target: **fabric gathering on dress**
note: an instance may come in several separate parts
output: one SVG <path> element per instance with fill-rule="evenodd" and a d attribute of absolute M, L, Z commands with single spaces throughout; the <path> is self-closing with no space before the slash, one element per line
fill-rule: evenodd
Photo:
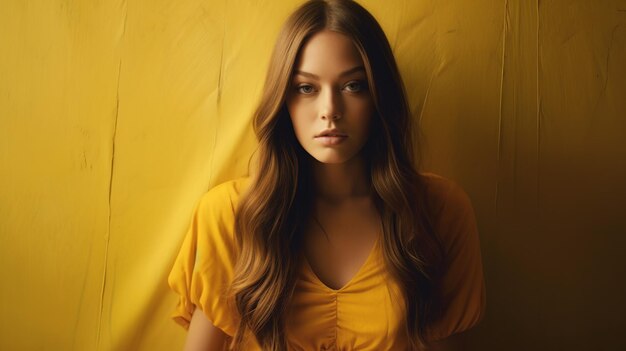
<path fill-rule="evenodd" d="M 379 238 L 358 272 L 341 289 L 331 289 L 318 278 L 306 260 L 302 260 L 295 292 L 288 310 L 285 327 L 289 350 L 406 350 L 407 341 L 404 332 L 404 303 L 398 286 L 385 269 Z M 196 306 L 201 309 L 212 323 L 229 335 L 234 335 L 238 321 L 237 312 L 229 308 L 224 296 L 232 278 L 237 255 L 233 232 L 235 213 L 239 197 L 250 183 L 250 177 L 224 182 L 209 191 L 199 201 L 189 228 L 168 279 L 171 289 L 180 296 L 172 318 L 187 329 Z M 435 231 L 442 243 L 447 267 L 441 283 L 442 301 L 445 301 L 443 316 L 427 330 L 428 340 L 439 340 L 471 328 L 481 320 L 485 309 L 485 291 L 478 233 L 474 212 L 468 196 L 456 183 L 433 173 L 424 173 L 429 208 L 434 215 Z M 261 350 L 256 342 L 251 341 L 250 350 Z"/>

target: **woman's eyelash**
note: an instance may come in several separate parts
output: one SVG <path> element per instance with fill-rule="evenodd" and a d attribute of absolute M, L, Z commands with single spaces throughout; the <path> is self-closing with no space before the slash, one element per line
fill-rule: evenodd
<path fill-rule="evenodd" d="M 345 86 L 345 88 L 348 88 L 348 91 L 353 92 L 359 92 L 364 90 L 367 89 L 367 83 L 363 81 L 350 81 L 352 82 L 348 82 Z"/>
<path fill-rule="evenodd" d="M 312 85 L 306 84 L 301 84 L 296 86 L 296 91 L 303 94 L 309 94 L 313 92 L 314 92 L 314 88 Z"/>

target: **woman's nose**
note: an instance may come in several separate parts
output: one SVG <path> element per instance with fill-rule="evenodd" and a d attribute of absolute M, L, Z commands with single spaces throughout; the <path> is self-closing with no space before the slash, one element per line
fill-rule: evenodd
<path fill-rule="evenodd" d="M 325 119 L 335 120 L 341 118 L 342 108 L 342 104 L 341 97 L 340 93 L 335 91 L 332 89 L 327 89 L 320 94 L 320 118 Z"/>

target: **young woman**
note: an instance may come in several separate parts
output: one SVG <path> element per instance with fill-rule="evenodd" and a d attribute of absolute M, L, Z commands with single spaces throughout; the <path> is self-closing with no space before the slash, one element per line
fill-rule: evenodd
<path fill-rule="evenodd" d="M 434 174 L 417 172 L 411 117 L 402 82 L 389 44 L 377 21 L 360 5 L 346 0 L 311 0 L 299 7 L 284 25 L 273 53 L 262 99 L 254 117 L 254 128 L 259 141 L 258 166 L 253 176 L 226 182 L 210 190 L 201 200 L 168 282 L 181 297 L 174 319 L 188 329 L 186 350 L 397 350 L 454 349 L 449 338 L 475 326 L 483 314 L 485 297 L 479 244 L 473 210 L 466 194 L 454 183 Z"/>

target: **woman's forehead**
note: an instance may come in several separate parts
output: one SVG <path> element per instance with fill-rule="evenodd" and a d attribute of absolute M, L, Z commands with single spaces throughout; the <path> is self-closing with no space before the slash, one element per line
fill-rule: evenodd
<path fill-rule="evenodd" d="M 361 55 L 351 39 L 347 35 L 333 31 L 325 30 L 313 35 L 302 47 L 294 68 L 294 73 L 304 73 L 312 78 L 337 77 L 353 73 L 364 70 Z"/>

